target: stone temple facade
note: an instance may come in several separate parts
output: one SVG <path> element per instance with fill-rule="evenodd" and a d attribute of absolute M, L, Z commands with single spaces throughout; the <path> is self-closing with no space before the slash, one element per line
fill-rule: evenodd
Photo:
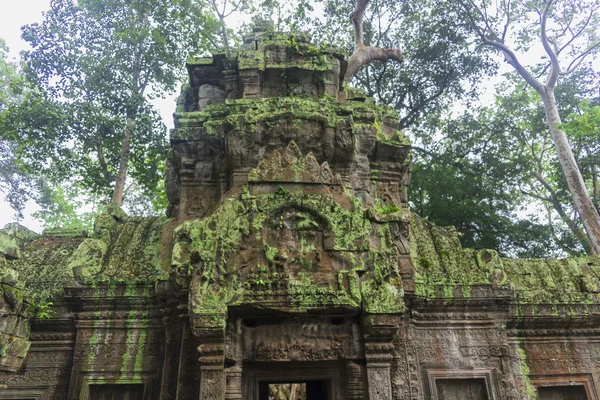
<path fill-rule="evenodd" d="M 600 386 L 600 259 L 592 258 L 557 260 L 502 260 L 495 251 L 462 249 L 455 229 L 433 226 L 408 212 L 406 190 L 410 174 L 410 142 L 398 129 L 396 112 L 341 84 L 347 60 L 337 48 L 312 46 L 305 35 L 254 32 L 231 59 L 222 55 L 188 60 L 189 79 L 178 100 L 165 179 L 170 206 L 166 217 L 134 217 L 111 204 L 98 216 L 92 233 L 57 229 L 38 235 L 14 224 L 0 231 L 0 399 L 25 400 L 302 400 L 533 400 L 597 400 Z"/>

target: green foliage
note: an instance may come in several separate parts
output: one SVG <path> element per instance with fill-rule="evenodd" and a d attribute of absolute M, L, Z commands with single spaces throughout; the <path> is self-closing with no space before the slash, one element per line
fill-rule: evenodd
<path fill-rule="evenodd" d="M 490 248 L 508 252 L 511 245 L 502 241 L 511 241 L 514 233 L 509 229 L 513 216 L 513 204 L 519 200 L 516 188 L 511 178 L 519 169 L 520 157 L 520 149 L 517 143 L 505 140 L 503 133 L 505 121 L 495 119 L 494 112 L 486 108 L 472 112 L 467 112 L 460 117 L 443 119 L 422 128 L 418 133 L 423 139 L 422 147 L 416 147 L 409 193 L 410 204 L 416 213 L 441 226 L 455 226 L 462 235 L 461 242 L 465 247 Z M 516 161 L 508 162 L 514 156 Z"/>
<path fill-rule="evenodd" d="M 85 199 L 77 193 L 76 187 L 66 188 L 58 187 L 53 190 L 46 190 L 38 200 L 38 203 L 42 206 L 40 210 L 33 213 L 33 217 L 42 220 L 44 228 L 56 228 L 56 227 L 91 231 L 93 227 L 94 219 L 97 213 L 97 203 L 87 203 L 88 198 Z M 86 205 L 88 208 L 86 212 Z"/>
<path fill-rule="evenodd" d="M 276 193 L 279 195 L 284 196 L 288 195 L 290 192 L 290 191 L 286 189 L 282 186 L 280 185 Z"/>
<path fill-rule="evenodd" d="M 373 97 L 380 103 L 393 107 L 400 114 L 399 129 L 410 127 L 420 122 L 424 116 L 443 107 L 460 98 L 467 98 L 473 95 L 482 76 L 491 74 L 494 69 L 487 56 L 486 50 L 472 44 L 473 35 L 460 25 L 457 16 L 458 11 L 455 2 L 445 1 L 419 0 L 408 2 L 400 2 L 393 0 L 372 2 L 365 16 L 364 31 L 365 44 L 385 48 L 399 47 L 406 54 L 403 63 L 372 63 L 359 71 L 352 81 L 352 85 L 365 89 L 367 96 Z M 327 0 L 322 2 L 326 19 L 317 18 L 307 21 L 315 39 L 322 43 L 333 43 L 344 48 L 349 55 L 353 52 L 354 43 L 349 16 L 352 12 L 353 2 L 337 0 Z"/>
<path fill-rule="evenodd" d="M 173 90 L 184 75 L 183 60 L 192 51 L 204 51 L 210 46 L 216 28 L 200 7 L 186 0 L 161 1 L 157 0 L 143 0 L 132 2 L 121 0 L 99 1 L 53 0 L 43 22 L 23 27 L 23 37 L 33 48 L 24 54 L 29 81 L 38 86 L 24 94 L 21 102 L 12 106 L 2 120 L 2 139 L 9 141 L 20 171 L 42 177 L 55 188 L 62 187 L 64 191 L 87 192 L 91 198 L 106 201 L 110 195 L 121 166 L 127 166 L 127 174 L 140 196 L 128 196 L 152 198 L 160 182 L 166 143 L 166 129 L 158 114 L 149 101 Z M 123 146 L 126 135 L 131 135 L 131 149 Z M 44 214 L 56 214 L 54 210 L 44 210 Z M 203 29 L 197 27 L 205 21 L 208 25 Z"/>
<path fill-rule="evenodd" d="M 589 60 L 600 54 L 600 20 L 597 16 L 600 4 L 597 0 L 573 0 L 512 2 L 508 0 L 499 1 L 493 6 L 486 0 L 459 2 L 460 16 L 467 28 L 478 35 L 480 43 L 496 51 L 512 67 L 521 80 L 534 89 L 543 105 L 546 122 L 557 155 L 552 162 L 559 164 L 563 174 L 559 180 L 564 180 L 569 191 L 571 205 L 575 212 L 572 218 L 565 212 L 553 185 L 544 175 L 545 153 L 551 148 L 542 143 L 532 143 L 531 152 L 536 161 L 538 170 L 536 178 L 549 194 L 545 201 L 552 203 L 554 209 L 579 239 L 588 254 L 598 253 L 600 248 L 598 234 L 600 227 L 597 209 L 585 187 L 585 177 L 577 160 L 577 147 L 560 127 L 565 111 L 562 103 L 554 98 L 562 87 L 564 78 L 578 72 L 582 66 L 590 66 Z M 579 218 L 584 223 L 588 237 L 576 225 Z M 533 193 L 533 197 L 544 198 L 537 193 Z M 522 110 L 526 113 L 531 109 Z"/>
<path fill-rule="evenodd" d="M 18 65 L 8 59 L 8 48 L 5 41 L 0 38 L 0 111 L 4 110 L 10 105 L 17 102 L 23 93 L 25 81 L 21 74 L 19 72 Z"/>
<path fill-rule="evenodd" d="M 413 130 L 418 139 L 409 190 L 410 203 L 414 211 L 439 225 L 453 225 L 462 233 L 461 242 L 466 247 L 496 249 L 505 255 L 525 257 L 548 257 L 580 254 L 583 246 L 556 208 L 559 204 L 567 217 L 573 214 L 569 195 L 556 162 L 556 157 L 549 135 L 542 104 L 533 90 L 515 82 L 515 76 L 508 76 L 493 108 L 472 109 L 457 116 L 430 120 L 427 124 Z M 597 165 L 598 142 L 594 137 L 594 114 L 586 112 L 592 103 L 585 97 L 594 95 L 594 71 L 583 70 L 578 74 L 574 74 L 557 88 L 556 95 L 569 122 L 563 125 L 571 137 L 574 148 L 591 191 L 593 183 L 591 165 Z"/>
<path fill-rule="evenodd" d="M 18 144 L 7 139 L 3 127 L 9 118 L 9 109 L 19 104 L 28 91 L 28 86 L 17 63 L 8 60 L 8 49 L 4 40 L 0 39 L 0 191 L 12 207 L 17 213 L 17 217 L 22 217 L 22 211 L 27 200 L 31 197 L 32 189 L 42 187 L 42 181 L 26 171 L 19 164 L 15 153 Z"/>
<path fill-rule="evenodd" d="M 34 318 L 39 319 L 49 319 L 53 318 L 56 314 L 54 310 L 52 309 L 53 303 L 54 302 L 47 302 L 43 304 L 32 303 L 34 304 L 30 305 L 33 307 L 33 312 Z"/>

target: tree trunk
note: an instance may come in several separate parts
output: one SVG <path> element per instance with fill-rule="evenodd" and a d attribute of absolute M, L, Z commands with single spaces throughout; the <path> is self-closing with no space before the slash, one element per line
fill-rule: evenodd
<path fill-rule="evenodd" d="M 130 156 L 131 145 L 131 141 L 133 133 L 133 128 L 134 122 L 131 117 L 127 117 L 124 135 L 119 163 L 119 167 L 115 182 L 115 188 L 113 193 L 112 202 L 122 205 L 122 203 L 128 168 L 128 164 Z"/>
<path fill-rule="evenodd" d="M 559 127 L 561 122 L 553 90 L 554 89 L 544 86 L 540 93 L 543 101 L 546 117 L 558 157 L 575 209 L 581 218 L 592 248 L 596 254 L 600 254 L 600 217 L 592 201 L 580 171 L 578 167 L 566 134 Z"/>
<path fill-rule="evenodd" d="M 554 209 L 559 215 L 563 221 L 569 228 L 571 231 L 578 239 L 584 248 L 587 255 L 593 255 L 597 254 L 591 246 L 589 238 L 580 228 L 574 220 L 568 216 L 559 200 L 555 191 L 543 176 L 541 168 L 536 174 L 536 178 L 548 192 L 548 199 L 537 198 L 544 200 L 548 200 L 552 205 Z M 556 242 L 559 243 L 558 239 L 555 235 Z M 552 225 L 552 221 L 548 222 Z"/>
<path fill-rule="evenodd" d="M 224 44 L 226 55 L 228 57 L 230 57 L 230 49 L 229 40 L 226 27 L 225 22 L 223 17 L 221 17 L 221 23 L 222 25 L 221 29 L 221 33 Z"/>
<path fill-rule="evenodd" d="M 598 210 L 599 206 L 599 200 L 598 179 L 598 175 L 597 170 L 595 165 L 592 165 L 593 188 L 593 202 L 596 209 Z"/>
<path fill-rule="evenodd" d="M 552 198 L 553 207 L 557 212 L 563 221 L 568 226 L 571 231 L 577 238 L 583 247 L 587 255 L 596 255 L 597 253 L 591 245 L 589 238 L 585 234 L 576 223 L 576 222 L 567 215 L 558 200 Z"/>

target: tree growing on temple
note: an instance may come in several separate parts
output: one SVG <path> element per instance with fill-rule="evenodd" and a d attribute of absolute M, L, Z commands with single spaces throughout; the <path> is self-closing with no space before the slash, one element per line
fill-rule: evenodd
<path fill-rule="evenodd" d="M 404 57 L 401 49 L 397 48 L 383 48 L 365 45 L 363 39 L 364 33 L 363 31 L 364 17 L 365 12 L 369 4 L 370 0 L 357 0 L 351 18 L 354 30 L 354 52 L 349 59 L 347 68 L 345 73 L 344 80 L 346 82 L 362 67 L 374 61 L 385 61 L 394 60 L 402 63 Z"/>
<path fill-rule="evenodd" d="M 489 57 L 490 50 L 475 45 L 475 36 L 460 23 L 455 2 L 447 0 L 416 0 L 408 2 L 401 2 L 394 0 L 381 0 L 370 2 L 365 9 L 365 3 L 355 5 L 345 0 L 324 0 L 318 3 L 305 0 L 292 16 L 284 16 L 284 21 L 289 21 L 291 26 L 310 31 L 313 35 L 313 41 L 341 46 L 350 54 L 357 50 L 346 75 L 351 86 L 363 88 L 368 96 L 373 97 L 379 102 L 394 107 L 400 116 L 399 125 L 400 129 L 409 129 L 420 124 L 460 99 L 474 99 L 479 85 L 485 78 L 495 72 L 496 67 Z M 322 6 L 324 18 L 307 18 L 305 14 Z M 364 53 L 376 54 L 383 57 L 365 61 Z M 364 10 L 362 17 L 362 29 L 355 16 L 360 9 Z M 402 63 L 397 61 L 399 54 L 403 55 Z M 352 35 L 352 25 L 358 28 Z M 385 60 L 390 54 L 392 62 Z"/>

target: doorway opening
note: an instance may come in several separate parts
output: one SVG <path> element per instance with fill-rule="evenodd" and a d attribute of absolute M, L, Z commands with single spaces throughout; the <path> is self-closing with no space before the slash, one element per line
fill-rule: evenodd
<path fill-rule="evenodd" d="M 308 381 L 281 382 L 259 381 L 259 400 L 331 400 L 330 385 L 327 380 L 312 380 Z"/>
<path fill-rule="evenodd" d="M 89 400 L 142 400 L 144 392 L 144 384 L 93 384 L 89 386 Z"/>

